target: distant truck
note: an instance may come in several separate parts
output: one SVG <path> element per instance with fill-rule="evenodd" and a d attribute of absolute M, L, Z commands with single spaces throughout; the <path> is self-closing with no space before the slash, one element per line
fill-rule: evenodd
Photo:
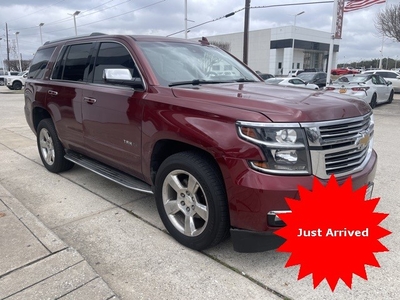
<path fill-rule="evenodd" d="M 0 86 L 4 86 L 5 84 L 5 80 L 3 79 L 7 76 L 12 75 L 17 75 L 20 73 L 16 71 L 8 71 L 0 70 Z"/>
<path fill-rule="evenodd" d="M 18 73 L 18 75 L 10 75 L 4 76 L 4 84 L 11 90 L 21 90 L 25 83 L 27 77 L 28 71 L 26 71 Z"/>

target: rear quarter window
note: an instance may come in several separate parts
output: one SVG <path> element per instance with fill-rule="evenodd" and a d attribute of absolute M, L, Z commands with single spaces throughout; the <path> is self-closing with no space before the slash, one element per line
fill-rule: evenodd
<path fill-rule="evenodd" d="M 55 49 L 55 47 L 51 47 L 49 48 L 41 49 L 37 51 L 32 61 L 32 63 L 29 69 L 28 79 L 29 78 L 39 79 L 42 78 L 47 65 Z"/>

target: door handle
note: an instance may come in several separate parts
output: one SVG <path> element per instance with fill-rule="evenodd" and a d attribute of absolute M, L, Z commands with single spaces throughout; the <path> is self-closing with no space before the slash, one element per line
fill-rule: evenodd
<path fill-rule="evenodd" d="M 58 94 L 58 92 L 53 90 L 48 90 L 48 94 L 53 96 L 57 96 Z"/>
<path fill-rule="evenodd" d="M 89 104 L 93 104 L 97 102 L 98 101 L 94 98 L 88 97 L 84 97 L 83 100 Z"/>

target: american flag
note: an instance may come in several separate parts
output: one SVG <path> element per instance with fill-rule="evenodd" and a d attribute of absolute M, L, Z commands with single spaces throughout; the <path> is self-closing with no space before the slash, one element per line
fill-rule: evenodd
<path fill-rule="evenodd" d="M 385 0 L 348 0 L 350 1 L 346 1 L 344 8 L 344 12 L 347 12 L 356 10 L 364 8 L 371 6 L 375 4 L 379 4 L 384 3 L 387 1 Z"/>

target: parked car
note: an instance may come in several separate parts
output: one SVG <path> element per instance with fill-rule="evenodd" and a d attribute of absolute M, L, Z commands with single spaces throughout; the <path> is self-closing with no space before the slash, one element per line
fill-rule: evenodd
<path fill-rule="evenodd" d="M 4 77 L 5 85 L 11 90 L 21 90 L 25 83 L 27 77 L 28 71 L 23 71 L 25 72 L 21 72 L 16 75 L 9 75 Z"/>
<path fill-rule="evenodd" d="M 345 75 L 339 78 L 331 84 L 325 87 L 325 89 L 332 92 L 354 96 L 362 100 L 367 103 L 373 108 L 378 104 L 385 103 L 391 103 L 393 99 L 394 94 L 394 90 L 390 81 L 386 81 L 383 77 L 375 74 L 358 74 L 356 75 Z"/>
<path fill-rule="evenodd" d="M 357 69 L 349 68 L 339 68 L 335 69 L 332 69 L 331 72 L 332 75 L 343 75 L 352 74 L 356 74 L 360 73 Z"/>
<path fill-rule="evenodd" d="M 305 82 L 314 84 L 318 85 L 319 88 L 325 87 L 326 86 L 327 74 L 324 72 L 303 72 L 298 75 L 298 77 L 305 81 Z"/>
<path fill-rule="evenodd" d="M 187 247 L 200 250 L 216 245 L 230 234 L 234 249 L 241 252 L 253 252 L 274 249 L 285 241 L 273 233 L 285 225 L 278 215 L 289 211 L 285 198 L 299 199 L 298 186 L 311 190 L 316 178 L 325 184 L 333 173 L 341 184 L 351 177 L 354 191 L 366 186 L 371 192 L 377 164 L 377 157 L 373 147 L 373 112 L 368 105 L 351 97 L 329 93 L 316 93 L 312 90 L 283 88 L 267 84 L 236 57 L 209 43 L 205 37 L 198 41 L 153 36 L 103 35 L 98 33 L 45 43 L 39 48 L 32 61 L 25 87 L 25 117 L 36 138 L 39 155 L 44 166 L 48 171 L 57 173 L 71 169 L 76 164 L 127 187 L 154 195 L 156 205 L 162 222 L 173 238 Z M 224 66 L 235 74 L 225 75 L 212 74 L 211 70 Z"/>
<path fill-rule="evenodd" d="M 273 78 L 266 80 L 266 84 L 272 84 L 284 86 L 289 87 L 287 86 L 294 87 L 298 87 L 303 88 L 314 89 L 318 90 L 319 89 L 318 85 L 312 84 L 313 83 L 308 83 L 304 81 L 300 78 L 294 77 L 289 77 L 287 78 Z"/>
<path fill-rule="evenodd" d="M 305 71 L 302 69 L 293 69 L 295 70 L 290 70 L 288 73 L 288 77 L 296 77 L 301 73 Z"/>
<path fill-rule="evenodd" d="M 265 73 L 259 73 L 261 74 L 257 74 L 264 80 L 268 80 L 266 79 L 274 78 L 275 76 L 271 74 Z"/>
<path fill-rule="evenodd" d="M 12 75 L 17 75 L 21 72 L 13 71 L 6 71 L 0 70 L 0 86 L 4 86 L 5 84 L 5 80 L 3 79 L 7 76 Z"/>
<path fill-rule="evenodd" d="M 400 92 L 400 73 L 394 71 L 386 70 L 371 70 L 363 72 L 363 74 L 376 74 L 381 76 L 386 80 L 388 80 L 392 82 L 393 88 L 395 92 Z"/>

